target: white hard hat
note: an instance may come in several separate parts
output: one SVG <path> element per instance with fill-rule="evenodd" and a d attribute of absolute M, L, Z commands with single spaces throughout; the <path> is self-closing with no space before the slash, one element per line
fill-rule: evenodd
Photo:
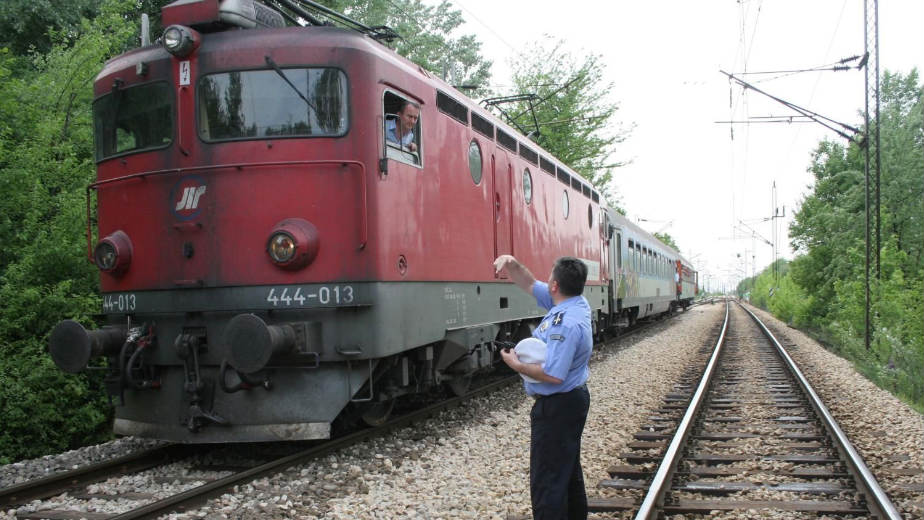
<path fill-rule="evenodd" d="M 514 350 L 519 360 L 524 363 L 535 364 L 541 364 L 545 361 L 547 348 L 547 344 L 535 337 L 531 337 L 522 340 L 517 344 Z M 538 383 L 542 382 L 523 374 L 520 374 L 525 381 L 533 383 Z"/>

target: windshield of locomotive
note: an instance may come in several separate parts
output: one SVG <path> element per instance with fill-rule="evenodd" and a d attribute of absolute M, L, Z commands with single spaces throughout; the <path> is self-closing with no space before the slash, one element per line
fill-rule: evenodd
<path fill-rule="evenodd" d="M 348 125 L 348 87 L 346 77 L 342 71 L 331 68 L 277 68 L 272 70 L 237 71 L 207 75 L 198 82 L 198 96 L 199 134 L 205 141 L 290 136 L 340 136 L 346 133 Z"/>
<path fill-rule="evenodd" d="M 165 147 L 171 143 L 173 138 L 173 102 L 169 85 L 165 82 L 155 82 L 124 88 L 114 87 L 110 93 L 95 100 L 93 104 L 93 115 L 96 144 L 96 157 L 98 161 L 114 155 L 150 149 Z"/>

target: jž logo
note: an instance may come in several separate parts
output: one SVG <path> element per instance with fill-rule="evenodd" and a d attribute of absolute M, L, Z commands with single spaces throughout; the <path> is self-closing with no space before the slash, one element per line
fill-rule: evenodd
<path fill-rule="evenodd" d="M 171 192 L 172 210 L 177 217 L 182 220 L 188 220 L 196 217 L 201 212 L 202 196 L 207 192 L 207 186 L 203 179 L 197 176 L 189 176 L 181 179 L 175 184 Z"/>
<path fill-rule="evenodd" d="M 206 192 L 206 186 L 191 187 L 185 187 L 183 195 L 181 199 L 176 206 L 175 210 L 179 211 L 182 210 L 192 210 L 197 209 L 200 196 Z"/>

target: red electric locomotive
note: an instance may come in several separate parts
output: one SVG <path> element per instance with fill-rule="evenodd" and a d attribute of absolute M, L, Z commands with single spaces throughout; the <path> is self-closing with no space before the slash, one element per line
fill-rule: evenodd
<path fill-rule="evenodd" d="M 96 195 L 96 210 L 88 203 L 90 257 L 99 266 L 106 327 L 89 332 L 73 320 L 60 323 L 51 334 L 50 352 L 61 369 L 78 372 L 94 357 L 108 356 L 107 386 L 116 406 L 115 432 L 187 442 L 228 442 L 326 438 L 337 416 L 376 422 L 386 418 L 396 397 L 445 385 L 462 394 L 473 374 L 496 363 L 495 341 L 525 338 L 543 313 L 508 280 L 495 278 L 492 262 L 499 254 L 513 253 L 542 278 L 560 255 L 578 256 L 590 266 L 586 294 L 602 327 L 610 311 L 608 268 L 599 193 L 565 166 L 436 77 L 365 34 L 331 26 L 287 26 L 281 13 L 253 0 L 180 0 L 163 8 L 163 44 L 145 46 L 110 60 L 95 81 L 94 115 L 98 176 L 89 193 Z M 420 108 L 411 143 L 393 143 L 386 134 L 407 101 Z"/>

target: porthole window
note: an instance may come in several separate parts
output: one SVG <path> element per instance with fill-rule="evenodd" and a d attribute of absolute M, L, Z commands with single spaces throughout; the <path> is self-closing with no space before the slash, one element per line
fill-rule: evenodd
<path fill-rule="evenodd" d="M 562 197 L 562 209 L 564 218 L 567 219 L 569 215 L 569 201 L 568 192 L 565 190 Z"/>
<path fill-rule="evenodd" d="M 531 202 L 533 189 L 532 188 L 532 180 L 530 171 L 528 169 L 524 169 L 523 178 L 523 187 L 525 202 L 529 205 Z"/>
<path fill-rule="evenodd" d="M 476 140 L 471 140 L 468 153 L 469 159 L 469 166 L 472 179 L 475 184 L 479 184 L 482 178 L 482 157 L 479 145 Z"/>
<path fill-rule="evenodd" d="M 593 210 L 592 205 L 588 204 L 588 225 L 591 230 L 593 227 Z"/>

